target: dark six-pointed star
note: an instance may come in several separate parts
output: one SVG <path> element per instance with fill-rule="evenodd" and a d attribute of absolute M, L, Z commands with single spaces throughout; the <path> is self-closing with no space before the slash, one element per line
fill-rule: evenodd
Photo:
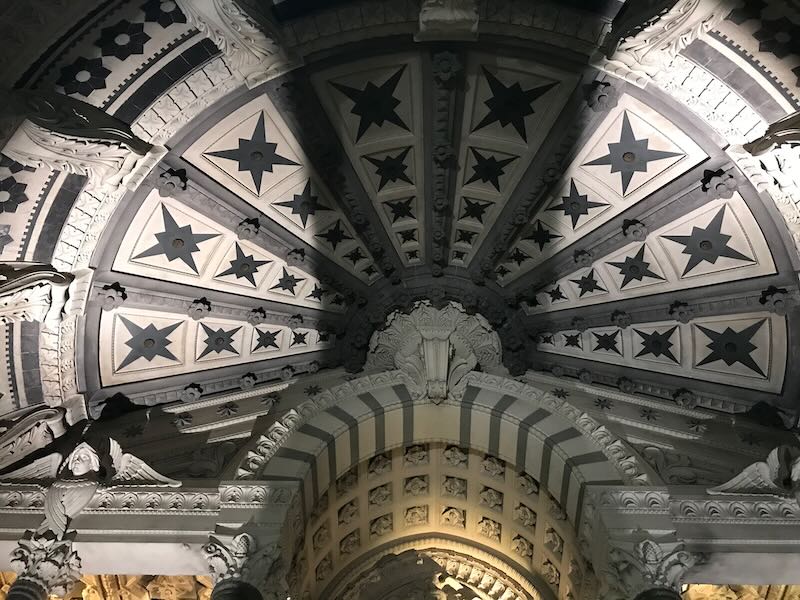
<path fill-rule="evenodd" d="M 169 325 L 161 329 L 151 323 L 145 327 L 141 327 L 124 317 L 120 315 L 120 320 L 132 336 L 124 343 L 131 349 L 117 368 L 121 369 L 128 366 L 139 358 L 143 358 L 149 362 L 158 356 L 177 361 L 177 357 L 167 348 L 172 342 L 167 337 L 180 326 L 180 322 Z"/>
<path fill-rule="evenodd" d="M 622 193 L 626 193 L 634 173 L 639 172 L 647 173 L 649 162 L 660 160 L 681 155 L 681 153 L 655 150 L 649 149 L 649 138 L 637 139 L 633 132 L 627 111 L 623 113 L 623 121 L 619 142 L 608 142 L 608 154 L 584 164 L 583 166 L 611 165 L 611 173 L 621 173 Z"/>
<path fill-rule="evenodd" d="M 383 189 L 388 182 L 394 183 L 400 180 L 413 185 L 413 183 L 406 173 L 408 167 L 405 163 L 406 158 L 412 147 L 408 147 L 394 155 L 388 154 L 382 159 L 377 159 L 372 157 L 366 156 L 366 160 L 376 167 L 375 174 L 380 177 L 378 188 L 379 191 Z"/>
<path fill-rule="evenodd" d="M 523 252 L 518 248 L 515 248 L 509 256 L 509 259 L 515 262 L 519 266 L 526 260 L 531 257 Z"/>
<path fill-rule="evenodd" d="M 673 345 L 671 338 L 678 326 L 674 326 L 668 330 L 663 332 L 656 331 L 649 333 L 634 329 L 634 331 L 641 337 L 642 348 L 636 355 L 637 358 L 647 355 L 651 355 L 657 358 L 663 355 L 676 363 L 678 362 L 671 349 Z"/>
<path fill-rule="evenodd" d="M 635 256 L 631 257 L 627 257 L 621 262 L 609 262 L 608 264 L 617 268 L 623 276 L 623 280 L 620 287 L 623 288 L 629 283 L 634 280 L 641 281 L 646 277 L 650 277 L 656 279 L 663 280 L 665 279 L 649 269 L 650 263 L 644 260 L 645 245 L 643 244 Z"/>
<path fill-rule="evenodd" d="M 270 289 L 278 289 L 287 291 L 295 295 L 295 287 L 305 278 L 298 278 L 290 274 L 284 266 L 283 268 L 283 273 L 277 284 L 271 287 Z"/>
<path fill-rule="evenodd" d="M 561 198 L 561 204 L 548 208 L 547 211 L 562 211 L 565 216 L 570 216 L 573 229 L 575 228 L 580 217 L 589 214 L 589 209 L 607 205 L 607 203 L 591 201 L 588 200 L 588 196 L 584 194 L 579 194 L 574 179 L 571 179 L 569 196 Z"/>
<path fill-rule="evenodd" d="M 255 329 L 256 333 L 258 337 L 256 345 L 253 351 L 259 350 L 259 349 L 279 348 L 277 341 L 277 337 L 281 330 L 274 331 Z"/>
<path fill-rule="evenodd" d="M 475 148 L 471 146 L 470 150 L 475 160 L 475 164 L 472 167 L 474 174 L 466 183 L 466 185 L 475 182 L 479 180 L 483 183 L 490 183 L 499 193 L 500 189 L 499 178 L 505 174 L 505 167 L 518 158 L 514 156 L 499 160 L 494 156 L 487 156 L 482 154 Z"/>
<path fill-rule="evenodd" d="M 565 347 L 572 347 L 581 348 L 581 344 L 580 333 L 573 334 L 565 334 Z"/>
<path fill-rule="evenodd" d="M 494 75 L 484 67 L 482 69 L 493 96 L 483 102 L 490 110 L 472 131 L 476 131 L 498 121 L 503 128 L 511 124 L 523 140 L 527 142 L 525 117 L 534 114 L 533 102 L 555 86 L 557 82 L 547 84 L 529 89 L 523 90 L 519 82 L 506 86 Z"/>
<path fill-rule="evenodd" d="M 354 103 L 350 112 L 360 118 L 356 140 L 359 141 L 373 123 L 381 128 L 386 121 L 408 131 L 408 128 L 396 111 L 401 101 L 394 97 L 394 92 L 405 70 L 405 64 L 379 87 L 369 80 L 362 90 L 345 85 L 332 82 L 332 85 Z"/>
<path fill-rule="evenodd" d="M 611 333 L 594 333 L 596 344 L 594 348 L 595 351 L 600 350 L 613 352 L 622 355 L 617 345 L 618 339 L 618 330 Z"/>
<path fill-rule="evenodd" d="M 236 279 L 246 278 L 254 287 L 256 284 L 254 276 L 260 266 L 267 264 L 272 261 L 264 260 L 255 260 L 253 255 L 246 255 L 237 242 L 235 246 L 236 257 L 229 261 L 230 267 L 216 276 L 219 277 L 230 275 L 235 275 Z"/>
<path fill-rule="evenodd" d="M 290 346 L 303 345 L 307 344 L 307 340 L 308 332 L 302 333 L 294 330 L 293 334 L 293 338 Z"/>
<path fill-rule="evenodd" d="M 324 239 L 330 244 L 335 251 L 338 245 L 338 244 L 345 240 L 350 240 L 354 239 L 343 230 L 341 220 L 337 220 L 333 227 L 320 234 L 316 234 L 316 236 Z"/>
<path fill-rule="evenodd" d="M 301 194 L 294 194 L 292 200 L 274 203 L 278 206 L 288 207 L 292 209 L 291 214 L 299 215 L 304 229 L 306 226 L 309 215 L 313 216 L 319 211 L 330 211 L 330 208 L 320 203 L 318 196 L 312 195 L 311 190 L 311 181 L 308 179 Z"/>
<path fill-rule="evenodd" d="M 663 237 L 684 246 L 682 253 L 691 255 L 684 270 L 683 275 L 688 273 L 703 261 L 714 265 L 720 257 L 724 257 L 753 262 L 753 259 L 727 245 L 732 236 L 721 232 L 725 209 L 724 205 L 715 215 L 705 228 L 694 226 L 690 235 L 668 235 Z"/>
<path fill-rule="evenodd" d="M 259 117 L 255 130 L 249 139 L 239 138 L 237 148 L 206 153 L 210 156 L 236 161 L 238 165 L 238 172 L 250 171 L 256 190 L 259 194 L 264 172 L 272 173 L 275 165 L 299 166 L 295 161 L 276 153 L 277 144 L 267 141 L 266 137 L 264 112 Z"/>
<path fill-rule="evenodd" d="M 722 333 L 697 324 L 697 328 L 711 340 L 706 346 L 711 352 L 699 362 L 698 367 L 720 360 L 724 361 L 727 366 L 731 366 L 736 363 L 740 363 L 764 377 L 765 373 L 752 357 L 750 353 L 758 347 L 750 341 L 767 320 L 763 319 L 737 332 L 728 326 Z"/>
<path fill-rule="evenodd" d="M 316 299 L 314 300 L 322 301 L 323 297 L 326 292 L 326 290 L 315 283 L 314 288 L 309 294 L 306 298 Z"/>
<path fill-rule="evenodd" d="M 201 323 L 206 335 L 206 339 L 204 341 L 205 347 L 197 359 L 204 357 L 212 352 L 219 354 L 225 351 L 232 352 L 238 354 L 233 345 L 233 337 L 241 328 L 241 326 L 230 330 L 225 330 L 224 328 L 212 329 L 205 324 Z"/>
<path fill-rule="evenodd" d="M 598 281 L 595 277 L 594 270 L 593 268 L 589 273 L 576 280 L 575 279 L 569 280 L 579 286 L 580 292 L 580 297 L 587 293 L 591 293 L 595 291 L 599 291 L 606 292 L 607 290 L 600 286 Z"/>
<path fill-rule="evenodd" d="M 545 228 L 540 220 L 536 220 L 536 229 L 531 231 L 524 239 L 534 241 L 539 246 L 539 250 L 542 251 L 545 245 L 551 243 L 554 239 L 564 237 L 549 230 Z"/>
<path fill-rule="evenodd" d="M 155 234 L 157 243 L 139 254 L 133 257 L 134 260 L 163 254 L 169 262 L 179 259 L 196 273 L 198 272 L 192 253 L 199 251 L 198 243 L 217 237 L 219 234 L 194 234 L 191 225 L 179 226 L 167 209 L 165 205 L 161 205 L 164 225 L 164 231 Z"/>
<path fill-rule="evenodd" d="M 547 291 L 546 293 L 549 294 L 551 302 L 554 302 L 558 300 L 565 300 L 566 298 L 562 292 L 560 286 L 556 285 L 553 289 Z"/>

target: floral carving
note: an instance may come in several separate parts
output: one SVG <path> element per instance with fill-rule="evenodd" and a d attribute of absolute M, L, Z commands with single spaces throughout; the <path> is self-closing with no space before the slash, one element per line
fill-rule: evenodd
<path fill-rule="evenodd" d="M 442 485 L 442 495 L 451 496 L 461 498 L 466 498 L 467 488 L 467 481 L 464 479 L 455 477 L 445 476 Z"/>
<path fill-rule="evenodd" d="M 453 467 L 466 468 L 468 461 L 468 453 L 457 446 L 451 445 L 452 446 L 447 446 L 443 453 L 443 457 L 446 464 Z"/>
<path fill-rule="evenodd" d="M 445 525 L 464 528 L 465 524 L 465 510 L 452 507 L 446 507 L 442 512 L 442 523 Z"/>
<path fill-rule="evenodd" d="M 481 464 L 481 470 L 489 476 L 497 478 L 503 478 L 505 475 L 505 462 L 498 458 L 488 455 L 486 455 Z"/>
<path fill-rule="evenodd" d="M 370 521 L 369 529 L 371 537 L 379 537 L 390 533 L 393 529 L 393 515 L 389 513 L 378 517 Z"/>
<path fill-rule="evenodd" d="M 391 484 L 389 483 L 374 488 L 369 491 L 368 499 L 370 506 L 382 506 L 391 501 L 392 497 Z"/>
<path fill-rule="evenodd" d="M 480 500 L 480 504 L 487 506 L 494 510 L 502 511 L 503 505 L 503 494 L 492 488 L 486 487 L 484 486 L 479 495 Z"/>
<path fill-rule="evenodd" d="M 339 525 L 346 525 L 352 522 L 358 515 L 358 499 L 354 499 L 341 507 L 338 512 L 338 521 Z"/>
<path fill-rule="evenodd" d="M 429 489 L 428 476 L 416 476 L 405 479 L 404 488 L 405 493 L 412 496 L 419 496 L 427 494 Z"/>
<path fill-rule="evenodd" d="M 404 455 L 404 461 L 407 466 L 416 466 L 428 463 L 428 452 L 426 446 L 422 445 L 414 445 L 406 448 Z"/>
<path fill-rule="evenodd" d="M 518 503 L 514 510 L 514 520 L 522 524 L 523 526 L 531 528 L 535 527 L 537 522 L 537 515 L 532 509 L 522 503 Z"/>
<path fill-rule="evenodd" d="M 361 543 L 360 536 L 360 530 L 356 529 L 344 537 L 339 544 L 340 553 L 343 555 L 347 555 L 352 553 L 359 548 Z"/>
<path fill-rule="evenodd" d="M 501 526 L 498 522 L 483 516 L 478 524 L 478 532 L 482 535 L 499 543 L 501 536 Z"/>
<path fill-rule="evenodd" d="M 414 506 L 405 510 L 405 523 L 410 526 L 427 524 L 428 520 L 428 505 L 423 505 L 419 506 Z"/>
<path fill-rule="evenodd" d="M 29 536 L 20 540 L 18 546 L 12 551 L 10 563 L 12 567 L 17 573 L 17 581 L 30 581 L 52 595 L 64 596 L 80 577 L 81 560 L 72 547 L 71 539 L 56 539 L 52 536 L 29 534 Z"/>
<path fill-rule="evenodd" d="M 368 464 L 368 473 L 372 476 L 376 476 L 384 474 L 391 471 L 392 465 L 390 456 L 384 453 L 377 455 L 370 460 Z"/>
<path fill-rule="evenodd" d="M 524 537 L 520 535 L 516 535 L 512 541 L 512 550 L 524 558 L 529 559 L 533 556 L 533 544 Z"/>

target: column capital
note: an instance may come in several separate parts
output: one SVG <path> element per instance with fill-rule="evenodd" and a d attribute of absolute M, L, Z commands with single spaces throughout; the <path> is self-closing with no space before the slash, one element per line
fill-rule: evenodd
<path fill-rule="evenodd" d="M 706 559 L 703 555 L 687 551 L 682 542 L 675 540 L 657 540 L 647 532 L 639 531 L 634 541 L 609 540 L 607 567 L 603 571 L 604 586 L 606 591 L 603 597 L 610 599 L 629 600 L 633 597 L 637 600 L 676 600 L 680 597 L 681 583 L 688 570 Z"/>
<path fill-rule="evenodd" d="M 44 592 L 44 596 L 51 595 L 64 596 L 80 577 L 81 560 L 72 547 L 75 532 L 70 532 L 72 535 L 59 539 L 51 535 L 38 535 L 29 531 L 25 538 L 21 539 L 18 546 L 12 552 L 11 564 L 18 575 L 13 587 L 18 585 L 33 584 Z M 10 590 L 9 597 L 13 596 Z"/>
<path fill-rule="evenodd" d="M 281 552 L 278 544 L 260 542 L 250 533 L 241 533 L 234 535 L 209 535 L 209 541 L 201 548 L 213 575 L 215 593 L 225 591 L 224 597 L 231 595 L 228 590 L 233 588 L 235 583 L 245 584 L 246 589 L 253 588 L 264 600 L 268 600 L 277 593 Z M 243 595 L 240 587 L 239 595 Z"/>

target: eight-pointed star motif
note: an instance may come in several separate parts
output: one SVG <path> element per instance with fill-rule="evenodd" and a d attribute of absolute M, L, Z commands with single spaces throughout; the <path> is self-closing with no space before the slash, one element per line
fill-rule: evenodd
<path fill-rule="evenodd" d="M 463 212 L 460 219 L 473 219 L 483 223 L 483 218 L 486 211 L 492 204 L 491 202 L 474 201 L 464 197 Z"/>
<path fill-rule="evenodd" d="M 646 277 L 662 280 L 665 279 L 650 269 L 650 263 L 644 260 L 645 245 L 643 244 L 634 257 L 627 256 L 622 262 L 608 262 L 607 264 L 618 268 L 624 279 L 619 287 L 623 288 L 629 283 L 634 280 L 641 281 Z"/>
<path fill-rule="evenodd" d="M 311 194 L 311 181 L 308 179 L 301 194 L 293 194 L 293 200 L 275 203 L 276 206 L 281 206 L 291 208 L 291 214 L 300 216 L 301 221 L 304 229 L 306 226 L 309 215 L 313 216 L 319 211 L 331 211 L 332 209 L 319 202 L 319 197 Z"/>
<path fill-rule="evenodd" d="M 198 272 L 192 253 L 199 251 L 198 243 L 217 237 L 220 234 L 194 234 L 191 225 L 179 226 L 164 204 L 161 204 L 164 227 L 164 231 L 155 234 L 157 243 L 132 258 L 134 260 L 163 254 L 169 262 L 179 259 L 196 273 Z"/>
<path fill-rule="evenodd" d="M 472 131 L 476 131 L 498 121 L 503 128 L 511 124 L 523 140 L 527 143 L 527 134 L 525 122 L 525 117 L 534 114 L 533 102 L 557 85 L 557 81 L 529 89 L 523 90 L 519 82 L 506 86 L 493 74 L 483 66 L 482 68 L 493 97 L 483 101 L 489 111 Z"/>
<path fill-rule="evenodd" d="M 378 191 L 382 190 L 388 182 L 394 183 L 400 180 L 413 185 L 412 181 L 408 176 L 406 172 L 409 166 L 404 163 L 406 158 L 412 147 L 408 147 L 395 154 L 397 155 L 386 154 L 383 159 L 379 159 L 368 156 L 363 157 L 375 167 L 376 167 L 375 174 L 380 177 Z"/>
<path fill-rule="evenodd" d="M 362 90 L 345 85 L 332 82 L 333 87 L 343 94 L 354 103 L 350 113 L 360 118 L 356 140 L 357 143 L 372 124 L 382 127 L 386 121 L 408 131 L 408 127 L 396 112 L 397 107 L 401 104 L 401 100 L 394 97 L 395 90 L 405 70 L 404 64 L 395 73 L 379 86 L 369 81 Z"/>
<path fill-rule="evenodd" d="M 637 172 L 647 173 L 648 169 L 648 163 L 655 161 L 682 155 L 682 153 L 649 149 L 649 138 L 636 139 L 626 110 L 623 114 L 622 128 L 619 142 L 608 142 L 608 154 L 586 163 L 582 166 L 588 166 L 611 165 L 611 173 L 621 173 L 622 193 L 626 193 L 633 176 Z"/>
<path fill-rule="evenodd" d="M 499 160 L 493 155 L 484 155 L 475 148 L 470 146 L 470 150 L 476 162 L 472 167 L 474 174 L 464 185 L 468 185 L 479 180 L 483 183 L 491 183 L 495 189 L 499 192 L 500 188 L 499 178 L 505 174 L 504 168 L 519 157 L 514 156 L 504 159 Z"/>
<path fill-rule="evenodd" d="M 145 327 L 141 327 L 128 319 L 120 315 L 120 320 L 132 336 L 124 343 L 131 349 L 120 364 L 118 370 L 128 366 L 139 358 L 143 358 L 149 362 L 158 356 L 176 361 L 179 359 L 167 348 L 173 341 L 167 338 L 172 333 L 180 326 L 180 322 L 169 325 L 163 328 L 158 328 L 152 322 Z"/>
<path fill-rule="evenodd" d="M 705 228 L 693 226 L 692 231 L 689 235 L 671 235 L 661 236 L 666 239 L 680 244 L 684 246 L 682 253 L 690 256 L 682 275 L 686 275 L 703 261 L 713 264 L 721 257 L 753 262 L 753 259 L 730 247 L 728 243 L 732 236 L 721 232 L 722 225 L 726 207 L 724 205 L 714 216 Z"/>
<path fill-rule="evenodd" d="M 575 228 L 581 216 L 588 215 L 590 209 L 603 206 L 608 206 L 607 203 L 601 202 L 589 201 L 587 195 L 578 193 L 574 179 L 571 179 L 569 196 L 561 197 L 561 204 L 547 208 L 548 211 L 562 211 L 565 216 L 571 217 L 572 227 Z"/>
<path fill-rule="evenodd" d="M 255 186 L 256 194 L 260 193 L 262 179 L 265 172 L 272 173 L 274 165 L 300 166 L 296 162 L 275 152 L 278 144 L 267 141 L 266 137 L 264 112 L 261 112 L 256 127 L 249 139 L 239 138 L 237 148 L 210 152 L 205 153 L 208 155 L 237 162 L 237 168 L 239 172 L 249 171 Z"/>
<path fill-rule="evenodd" d="M 279 330 L 273 331 L 257 329 L 255 330 L 258 339 L 256 345 L 252 350 L 255 351 L 260 349 L 279 348 L 277 341 L 277 337 L 281 331 Z"/>
<path fill-rule="evenodd" d="M 565 342 L 565 347 L 572 347 L 581 348 L 581 333 L 576 333 L 574 334 L 564 334 Z"/>
<path fill-rule="evenodd" d="M 230 267 L 216 275 L 219 277 L 230 275 L 235 275 L 237 280 L 243 278 L 247 279 L 251 285 L 256 286 L 254 275 L 258 272 L 259 267 L 270 262 L 269 260 L 255 260 L 253 255 L 246 255 L 239 244 L 236 242 L 235 247 L 236 257 L 229 261 Z"/>
<path fill-rule="evenodd" d="M 224 351 L 228 351 L 238 355 L 237 351 L 233 345 L 233 336 L 242 328 L 240 326 L 230 330 L 226 330 L 221 327 L 215 330 L 203 323 L 201 323 L 206 335 L 206 339 L 204 341 L 205 347 L 197 359 L 202 358 L 212 352 L 219 354 Z"/>
<path fill-rule="evenodd" d="M 641 339 L 642 348 L 636 355 L 637 358 L 647 355 L 651 355 L 657 358 L 663 355 L 678 364 L 678 360 L 674 355 L 671 349 L 674 345 L 671 339 L 678 326 L 674 326 L 663 332 L 654 331 L 649 333 L 634 329 Z"/>
<path fill-rule="evenodd" d="M 610 333 L 593 333 L 596 343 L 594 350 L 602 350 L 616 353 L 622 355 L 617 345 L 619 331 L 615 331 Z"/>
<path fill-rule="evenodd" d="M 536 229 L 531 231 L 524 239 L 534 241 L 539 246 L 539 250 L 542 251 L 545 245 L 551 243 L 554 239 L 564 237 L 559 234 L 555 233 L 544 227 L 541 221 L 537 219 L 536 224 Z"/>
<path fill-rule="evenodd" d="M 700 325 L 695 325 L 711 341 L 705 346 L 712 351 L 697 364 L 701 366 L 720 360 L 724 361 L 728 367 L 738 363 L 742 364 L 763 377 L 767 376 L 752 357 L 751 353 L 758 348 L 751 340 L 767 320 L 763 319 L 737 332 L 730 327 L 726 327 L 725 331 L 719 332 Z"/>
<path fill-rule="evenodd" d="M 412 197 L 405 200 L 389 201 L 385 203 L 388 206 L 392 213 L 392 223 L 394 223 L 401 219 L 406 218 L 416 219 L 416 218 L 412 211 L 412 203 L 415 197 Z"/>

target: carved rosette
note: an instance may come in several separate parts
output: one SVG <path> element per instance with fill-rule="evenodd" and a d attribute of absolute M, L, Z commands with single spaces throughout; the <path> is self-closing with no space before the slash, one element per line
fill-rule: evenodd
<path fill-rule="evenodd" d="M 41 536 L 30 533 L 28 537 L 21 539 L 16 549 L 12 551 L 11 566 L 19 574 L 9 593 L 9 598 L 15 595 L 15 587 L 30 589 L 31 584 L 39 588 L 44 592 L 41 597 L 44 598 L 48 595 L 64 596 L 80 577 L 81 560 L 73 549 L 71 538 L 58 540 L 51 536 Z M 22 592 L 19 596 L 31 596 L 29 592 Z"/>
<path fill-rule="evenodd" d="M 451 302 L 441 309 L 436 309 L 427 301 L 416 302 L 410 313 L 395 312 L 388 316 L 386 328 L 374 334 L 370 342 L 370 351 L 364 368 L 368 370 L 398 369 L 408 376 L 412 392 L 417 398 L 425 395 L 437 404 L 448 397 L 460 398 L 466 386 L 464 377 L 479 365 L 485 371 L 491 371 L 499 367 L 501 362 L 501 343 L 498 335 L 481 315 L 468 315 L 460 304 Z"/>
<path fill-rule="evenodd" d="M 649 536 L 625 547 L 618 542 L 611 541 L 608 553 L 608 565 L 604 572 L 604 598 L 611 600 L 628 600 L 656 590 L 680 595 L 682 581 L 687 571 L 706 560 L 704 555 L 686 551 L 682 543 L 677 542 L 659 543 Z"/>
<path fill-rule="evenodd" d="M 246 532 L 233 536 L 209 536 L 209 542 L 203 546 L 202 550 L 212 573 L 215 586 L 214 596 L 221 597 L 230 595 L 237 596 L 233 590 L 257 590 L 261 598 L 265 600 L 277 593 L 276 585 L 279 583 L 275 575 L 280 565 L 280 550 L 277 544 L 261 544 L 251 535 Z M 216 593 L 225 590 L 224 594 Z"/>

